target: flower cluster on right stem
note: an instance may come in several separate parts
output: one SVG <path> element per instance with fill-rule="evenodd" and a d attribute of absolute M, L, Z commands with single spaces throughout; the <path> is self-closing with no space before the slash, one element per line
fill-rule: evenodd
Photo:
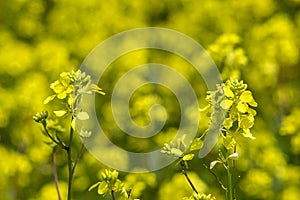
<path fill-rule="evenodd" d="M 256 116 L 256 112 L 253 108 L 258 105 L 254 99 L 251 91 L 247 89 L 248 85 L 242 82 L 235 79 L 231 80 L 227 80 L 224 84 L 217 86 L 217 90 L 213 91 L 209 91 L 206 98 L 209 103 L 208 109 L 210 106 L 212 111 L 211 116 L 211 124 L 218 124 L 221 129 L 222 144 L 227 150 L 232 149 L 236 146 L 237 138 L 241 136 L 246 138 L 255 139 L 250 130 L 250 129 L 254 124 L 254 117 Z M 220 121 L 220 117 L 214 117 L 224 112 L 225 109 L 225 115 Z"/>

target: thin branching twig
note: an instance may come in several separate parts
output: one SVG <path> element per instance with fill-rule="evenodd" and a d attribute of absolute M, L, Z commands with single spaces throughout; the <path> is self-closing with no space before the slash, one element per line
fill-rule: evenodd
<path fill-rule="evenodd" d="M 53 163 L 52 161 L 53 167 L 53 173 L 55 185 L 58 197 L 58 200 L 61 200 L 61 196 L 59 188 L 58 179 L 57 171 L 56 158 L 55 147 L 53 150 Z"/>
<path fill-rule="evenodd" d="M 207 169 L 208 169 L 208 170 L 215 178 L 221 187 L 222 189 L 226 191 L 227 189 L 222 182 L 212 170 L 205 164 L 202 165 Z"/>
<path fill-rule="evenodd" d="M 182 170 L 182 172 L 186 178 L 193 190 L 197 195 L 198 193 L 198 192 L 190 179 L 186 171 L 186 169 L 184 161 L 181 161 L 180 163 Z"/>

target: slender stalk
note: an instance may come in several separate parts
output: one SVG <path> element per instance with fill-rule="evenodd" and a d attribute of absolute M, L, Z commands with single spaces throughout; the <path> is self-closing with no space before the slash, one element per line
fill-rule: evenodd
<path fill-rule="evenodd" d="M 197 195 L 198 193 L 198 192 L 190 179 L 186 171 L 186 169 L 184 161 L 181 161 L 180 163 L 182 170 L 182 172 L 186 178 L 193 190 Z"/>
<path fill-rule="evenodd" d="M 62 147 L 62 149 L 67 150 L 68 150 L 68 147 L 63 144 L 60 140 L 58 141 L 52 137 L 52 136 L 47 129 L 47 126 L 44 122 L 43 127 L 45 132 L 50 139 L 56 144 Z"/>
<path fill-rule="evenodd" d="M 112 200 L 115 200 L 114 194 L 114 190 L 111 190 L 111 192 Z"/>
<path fill-rule="evenodd" d="M 74 163 L 72 170 L 72 175 L 74 175 L 75 169 L 83 153 L 84 149 L 84 144 L 82 143 L 80 151 L 75 162 Z"/>
<path fill-rule="evenodd" d="M 221 188 L 226 191 L 227 189 L 222 182 L 217 176 L 207 165 L 203 164 L 203 165 L 215 178 L 218 182 Z"/>
<path fill-rule="evenodd" d="M 59 142 L 53 138 L 49 132 L 48 132 L 46 124 L 43 124 L 43 126 L 44 130 L 47 135 L 52 141 L 58 145 L 59 145 Z"/>
<path fill-rule="evenodd" d="M 73 174 L 73 168 L 72 164 L 73 166 L 72 159 L 72 149 L 73 133 L 74 131 L 72 127 L 71 126 L 70 130 L 69 145 L 67 150 L 68 164 L 69 179 L 68 180 L 68 195 L 67 199 L 70 200 L 71 200 L 71 193 Z"/>
<path fill-rule="evenodd" d="M 53 173 L 55 185 L 58 197 L 58 200 L 61 200 L 61 196 L 59 188 L 58 179 L 57 171 L 56 158 L 55 149 L 54 147 L 53 154 L 53 163 L 52 161 L 53 167 Z"/>
<path fill-rule="evenodd" d="M 232 175 L 230 171 L 230 167 L 228 165 L 226 170 L 227 170 L 228 187 L 227 193 L 226 197 L 227 195 L 228 200 L 233 200 L 233 190 L 232 179 Z"/>

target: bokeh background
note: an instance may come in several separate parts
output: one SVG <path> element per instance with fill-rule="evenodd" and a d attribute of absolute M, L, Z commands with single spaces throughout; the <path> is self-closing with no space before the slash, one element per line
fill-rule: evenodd
<path fill-rule="evenodd" d="M 239 150 L 241 153 L 237 168 L 241 177 L 237 190 L 239 199 L 276 199 L 291 200 L 300 199 L 300 74 L 299 48 L 300 44 L 300 0 L 205 0 L 150 0 L 146 1 L 112 0 L 108 1 L 96 0 L 12 0 L 0 2 L 0 174 L 0 199 L 5 200 L 41 199 L 46 200 L 57 199 L 52 174 L 52 148 L 46 144 L 47 140 L 40 132 L 40 127 L 32 120 L 32 116 L 38 111 L 54 109 L 49 105 L 43 105 L 43 101 L 51 92 L 49 84 L 58 78 L 61 72 L 78 69 L 82 61 L 97 44 L 114 34 L 133 28 L 153 26 L 169 28 L 179 31 L 193 38 L 211 53 L 225 80 L 231 77 L 236 77 L 245 80 L 259 105 L 253 133 L 257 140 L 241 142 Z M 135 65 L 154 61 L 173 66 L 188 78 L 199 93 L 199 103 L 205 105 L 205 88 L 200 77 L 196 77 L 188 64 L 177 58 L 157 52 L 140 51 L 123 57 L 116 61 L 99 84 L 109 95 L 97 99 L 101 104 L 98 108 L 99 118 L 117 144 L 124 148 L 145 151 L 156 145 L 160 145 L 175 133 L 178 126 L 178 106 L 174 100 L 169 100 L 173 95 L 165 88 L 158 88 L 155 93 L 149 85 L 140 89 L 132 98 L 131 113 L 137 124 L 144 125 L 149 123 L 148 108 L 158 102 L 166 105 L 168 112 L 175 116 L 168 121 L 161 134 L 150 141 L 129 139 L 124 135 L 119 136 L 119 132 L 106 105 L 116 78 Z M 190 196 L 193 192 L 175 164 L 156 172 L 140 175 L 122 173 L 121 177 L 133 191 L 134 196 L 144 199 L 180 199 L 185 196 Z M 88 193 L 87 189 L 98 180 L 100 170 L 106 168 L 86 151 L 78 166 L 74 181 L 74 199 L 100 199 L 95 190 Z M 199 191 L 213 194 L 218 199 L 224 199 L 215 179 L 201 164 L 214 160 L 214 154 L 202 160 L 195 160 L 191 162 L 190 176 Z M 62 151 L 57 160 L 59 177 L 63 195 L 66 191 L 67 170 L 65 164 L 65 155 Z M 216 168 L 216 172 L 222 177 L 222 168 Z M 205 126 L 199 129 L 199 135 Z"/>

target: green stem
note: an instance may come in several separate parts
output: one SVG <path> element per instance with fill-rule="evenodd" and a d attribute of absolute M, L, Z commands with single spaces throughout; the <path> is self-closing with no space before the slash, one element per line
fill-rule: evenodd
<path fill-rule="evenodd" d="M 212 170 L 205 164 L 202 165 L 215 177 L 215 178 L 219 184 L 220 186 L 223 190 L 227 191 L 227 189 L 222 182 Z"/>
<path fill-rule="evenodd" d="M 73 132 L 74 132 L 72 126 L 70 130 L 69 145 L 67 150 L 68 164 L 68 170 L 69 174 L 68 185 L 68 198 L 66 199 L 71 200 L 71 192 L 72 184 L 73 174 L 72 153 L 72 148 Z"/>
<path fill-rule="evenodd" d="M 43 126 L 44 130 L 47 135 L 52 141 L 58 145 L 59 145 L 59 142 L 54 139 L 48 131 L 47 129 L 47 125 L 45 124 L 43 124 Z"/>
<path fill-rule="evenodd" d="M 54 147 L 53 154 L 53 163 L 52 161 L 53 167 L 53 173 L 55 185 L 58 197 L 58 200 L 61 200 L 61 196 L 58 183 L 58 177 L 57 173 L 56 158 L 55 149 Z"/>
<path fill-rule="evenodd" d="M 228 165 L 227 167 L 226 171 L 227 170 L 228 186 L 227 195 L 226 195 L 228 200 L 233 200 L 233 190 L 232 179 L 232 175 L 230 171 L 230 167 Z"/>
<path fill-rule="evenodd" d="M 186 171 L 186 169 L 184 161 L 181 161 L 180 163 L 182 170 L 182 172 L 186 178 L 193 190 L 197 195 L 198 193 L 198 192 L 190 179 Z"/>
<path fill-rule="evenodd" d="M 84 149 L 84 144 L 82 143 L 80 151 L 77 157 L 75 162 L 74 163 L 72 170 L 72 175 L 74 175 L 75 169 L 83 153 Z"/>
<path fill-rule="evenodd" d="M 52 137 L 52 136 L 47 129 L 47 125 L 44 123 L 43 122 L 43 127 L 45 132 L 50 139 L 56 144 L 60 146 L 61 146 L 62 149 L 68 150 L 68 147 L 64 145 L 64 143 L 59 140 L 58 141 Z"/>
<path fill-rule="evenodd" d="M 114 194 L 114 190 L 111 190 L 111 192 L 112 200 L 115 200 Z"/>

